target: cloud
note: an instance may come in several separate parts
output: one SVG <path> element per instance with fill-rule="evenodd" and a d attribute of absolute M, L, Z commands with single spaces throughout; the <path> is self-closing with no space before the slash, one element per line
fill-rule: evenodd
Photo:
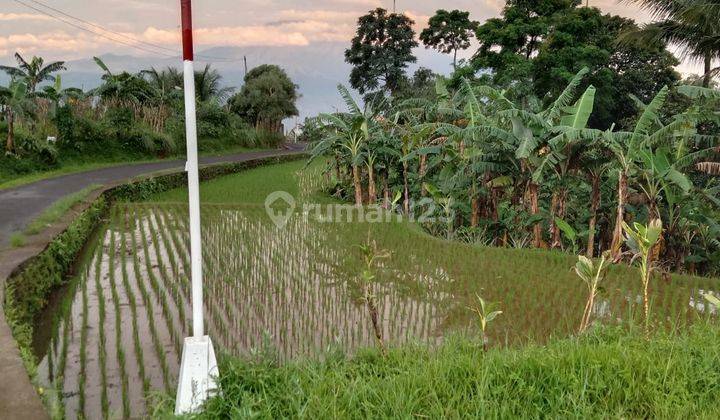
<path fill-rule="evenodd" d="M 48 16 L 40 14 L 22 13 L 0 13 L 0 21 L 10 21 L 27 20 L 44 21 L 48 21 L 53 19 Z"/>
<path fill-rule="evenodd" d="M 310 41 L 301 31 L 292 28 L 292 25 L 270 26 L 259 26 L 252 26 L 218 27 L 212 28 L 199 28 L 194 31 L 194 41 L 198 45 L 258 46 L 301 46 L 308 45 Z M 179 45 L 181 36 L 178 30 L 164 30 L 151 27 L 144 31 L 141 37 L 143 41 L 160 44 L 173 45 Z"/>

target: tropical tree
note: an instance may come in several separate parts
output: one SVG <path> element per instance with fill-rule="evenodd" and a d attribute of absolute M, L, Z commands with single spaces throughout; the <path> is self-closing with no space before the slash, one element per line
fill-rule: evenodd
<path fill-rule="evenodd" d="M 25 81 L 12 80 L 8 87 L 0 89 L 0 103 L 3 107 L 8 129 L 6 143 L 6 153 L 12 153 L 16 150 L 14 141 L 15 135 L 15 122 L 17 117 L 25 115 L 27 111 L 31 109 L 33 103 L 28 96 L 28 87 Z"/>
<path fill-rule="evenodd" d="M 403 14 L 392 13 L 388 14 L 386 9 L 378 8 L 359 18 L 357 32 L 351 42 L 351 46 L 345 52 L 345 61 L 353 66 L 350 75 L 350 84 L 362 94 L 379 89 L 383 89 L 391 94 L 398 89 L 405 75 L 405 70 L 408 64 L 416 61 L 411 50 L 418 45 L 412 26 L 414 22 Z"/>
<path fill-rule="evenodd" d="M 448 11 L 440 8 L 428 21 L 428 27 L 423 30 L 420 35 L 421 42 L 428 48 L 433 48 L 445 54 L 453 53 L 453 68 L 457 69 L 457 55 L 458 51 L 467 49 L 470 45 L 470 40 L 474 35 L 474 31 L 477 26 L 477 22 L 474 22 L 469 19 L 469 12 L 457 10 Z"/>
<path fill-rule="evenodd" d="M 350 167 L 354 192 L 355 204 L 360 207 L 363 203 L 362 168 L 366 160 L 365 155 L 368 151 L 367 144 L 378 128 L 376 108 L 373 103 L 366 103 L 362 110 L 344 86 L 339 85 L 338 89 L 347 106 L 347 113 L 329 114 L 322 114 L 317 117 L 324 124 L 329 134 L 313 147 L 311 160 L 330 152 L 334 154 L 337 160 Z"/>
<path fill-rule="evenodd" d="M 583 67 L 590 68 L 582 87 L 592 84 L 597 89 L 594 110 L 588 127 L 607 130 L 613 123 L 618 123 L 617 115 L 632 115 L 637 111 L 627 94 L 632 94 L 648 102 L 663 85 L 671 85 L 680 78 L 673 67 L 679 63 L 662 43 L 645 43 L 619 44 L 616 39 L 619 32 L 637 27 L 632 20 L 603 13 L 595 7 L 578 7 L 580 2 L 572 0 L 506 1 L 502 16 L 485 21 L 477 30 L 477 39 L 480 45 L 469 65 L 473 72 L 482 71 L 488 74 L 482 76 L 498 87 L 524 88 L 513 99 L 535 95 L 546 106 L 563 91 L 568 81 Z"/>
<path fill-rule="evenodd" d="M 650 41 L 657 41 L 671 43 L 680 47 L 683 55 L 692 59 L 703 62 L 704 66 L 703 87 L 709 87 L 713 72 L 712 61 L 720 58 L 720 3 L 716 0 L 623 0 L 629 3 L 639 4 L 643 9 L 650 11 L 656 20 L 643 26 L 636 30 L 626 32 L 623 37 L 624 42 L 638 40 L 643 42 Z"/>
<path fill-rule="evenodd" d="M 46 86 L 43 87 L 42 92 L 38 92 L 37 96 L 48 99 L 52 102 L 53 106 L 52 112 L 55 112 L 59 106 L 71 99 L 79 99 L 83 97 L 84 93 L 81 89 L 72 87 L 64 88 L 62 85 L 62 77 L 58 75 L 52 85 Z"/>
<path fill-rule="evenodd" d="M 92 91 L 103 100 L 114 101 L 120 103 L 134 103 L 138 104 L 146 102 L 153 98 L 155 93 L 149 83 L 140 76 L 126 72 L 116 74 L 111 72 L 108 66 L 98 57 L 93 57 L 97 65 L 102 69 L 104 73 L 101 77 L 104 83 Z"/>
<path fill-rule="evenodd" d="M 297 87 L 282 68 L 274 65 L 263 65 L 253 69 L 246 75 L 244 84 L 240 92 L 229 100 L 230 109 L 252 124 L 257 128 L 263 128 L 273 131 L 279 131 L 283 119 L 292 116 L 298 115 L 296 104 L 298 98 Z"/>
<path fill-rule="evenodd" d="M 14 56 L 18 64 L 18 67 L 8 66 L 0 66 L 0 70 L 6 72 L 11 78 L 24 80 L 27 86 L 27 90 L 29 94 L 33 94 L 39 84 L 47 80 L 54 81 L 55 78 L 52 74 L 66 69 L 63 61 L 53 62 L 46 65 L 43 58 L 35 56 L 28 62 L 17 52 Z"/>
<path fill-rule="evenodd" d="M 222 77 L 216 69 L 212 69 L 210 64 L 208 64 L 201 70 L 196 70 L 194 74 L 194 78 L 197 101 L 204 102 L 216 98 L 221 101 L 226 100 L 235 88 L 229 87 L 222 87 Z"/>

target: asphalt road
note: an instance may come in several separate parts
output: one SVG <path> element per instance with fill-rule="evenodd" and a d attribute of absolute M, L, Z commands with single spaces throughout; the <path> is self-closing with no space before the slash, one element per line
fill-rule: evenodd
<path fill-rule="evenodd" d="M 183 169 L 185 160 L 174 160 L 140 164 L 133 164 L 112 167 L 71 174 L 39 181 L 29 184 L 5 190 L 0 191 L 0 248 L 7 247 L 11 233 L 23 230 L 27 224 L 40 214 L 55 201 L 65 196 L 79 191 L 93 184 L 110 184 L 141 175 L 164 170 Z M 288 150 L 281 150 L 250 152 L 221 156 L 200 158 L 200 165 L 229 162 L 236 162 L 271 156 L 295 153 L 303 149 L 300 147 L 292 147 Z"/>

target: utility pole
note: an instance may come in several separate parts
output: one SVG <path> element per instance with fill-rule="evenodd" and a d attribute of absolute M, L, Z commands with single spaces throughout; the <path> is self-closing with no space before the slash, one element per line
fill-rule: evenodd
<path fill-rule="evenodd" d="M 212 341 L 204 332 L 203 305 L 202 251 L 200 217 L 199 174 L 197 144 L 196 111 L 196 100 L 194 79 L 192 21 L 192 11 L 191 0 L 181 0 L 182 35 L 184 70 L 184 91 L 187 158 L 185 169 L 188 176 L 191 273 L 192 315 L 193 322 L 192 327 L 193 336 L 185 338 L 184 342 L 176 400 L 175 415 L 181 415 L 196 412 L 208 398 L 215 394 L 219 389 L 216 379 L 218 375 L 218 368 Z"/>
<path fill-rule="evenodd" d="M 397 13 L 396 12 L 396 0 L 393 0 L 393 14 Z"/>

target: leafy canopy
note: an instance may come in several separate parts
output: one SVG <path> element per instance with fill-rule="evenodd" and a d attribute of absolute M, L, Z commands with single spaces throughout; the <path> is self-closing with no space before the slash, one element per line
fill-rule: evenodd
<path fill-rule="evenodd" d="M 412 26 L 414 22 L 403 14 L 392 13 L 388 14 L 385 9 L 378 8 L 359 18 L 357 31 L 355 36 L 352 40 L 350 48 L 345 51 L 345 61 L 353 66 L 350 76 L 350 84 L 362 94 L 379 89 L 383 89 L 392 93 L 397 90 L 405 76 L 405 70 L 409 63 L 417 62 L 411 50 L 418 45 Z"/>
<path fill-rule="evenodd" d="M 269 129 L 275 129 L 282 119 L 299 114 L 295 103 L 298 97 L 297 88 L 284 70 L 275 65 L 261 65 L 249 71 L 245 78 L 245 83 L 240 92 L 231 98 L 229 102 L 231 110 L 239 115 L 248 122 L 257 126 L 262 126 Z"/>
<path fill-rule="evenodd" d="M 457 54 L 458 50 L 464 50 L 470 47 L 470 40 L 474 35 L 474 30 L 477 26 L 477 22 L 474 22 L 469 19 L 469 12 L 457 10 L 448 11 L 440 8 L 428 21 L 428 27 L 421 32 L 420 39 L 427 48 L 433 48 L 445 54 L 454 53 L 453 66 L 455 67 L 457 63 Z"/>

